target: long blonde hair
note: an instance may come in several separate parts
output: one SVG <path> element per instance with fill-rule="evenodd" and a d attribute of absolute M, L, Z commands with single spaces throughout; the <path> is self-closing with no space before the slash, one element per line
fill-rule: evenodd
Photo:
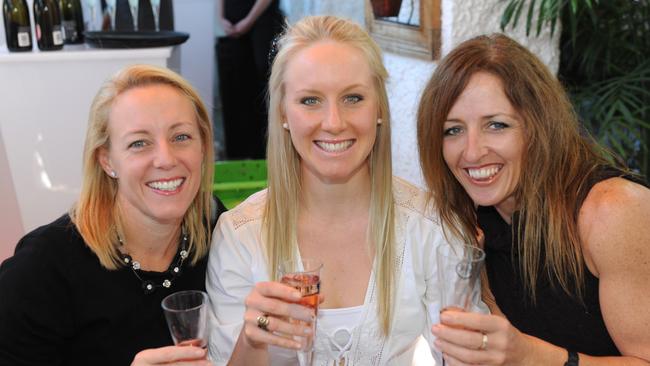
<path fill-rule="evenodd" d="M 394 208 L 393 204 L 390 138 L 390 116 L 385 85 L 387 72 L 383 65 L 380 49 L 363 29 L 350 21 L 331 16 L 316 16 L 305 18 L 287 29 L 277 43 L 278 51 L 272 66 L 269 85 L 269 115 L 267 155 L 269 176 L 268 193 L 264 216 L 264 231 L 270 276 L 276 278 L 278 265 L 282 260 L 294 258 L 297 245 L 297 228 L 301 181 L 300 158 L 293 146 L 289 135 L 282 127 L 282 105 L 284 98 L 284 77 L 288 61 L 299 51 L 319 41 L 328 40 L 344 43 L 358 49 L 364 54 L 372 74 L 379 107 L 379 116 L 383 122 L 377 129 L 376 140 L 369 158 L 370 164 L 371 188 L 368 233 L 369 243 L 373 243 L 378 268 L 376 280 L 379 291 L 378 309 L 384 333 L 388 334 L 392 317 L 392 300 L 395 290 Z"/>
<path fill-rule="evenodd" d="M 586 193 L 587 182 L 600 166 L 607 165 L 609 161 L 601 155 L 602 150 L 580 128 L 577 117 L 562 85 L 539 59 L 518 43 L 501 33 L 487 36 L 480 36 L 464 42 L 447 55 L 438 66 L 423 92 L 417 115 L 418 143 L 421 165 L 425 180 L 442 219 L 457 234 L 474 238 L 477 226 L 474 203 L 450 171 L 442 157 L 443 125 L 449 112 L 473 75 L 478 72 L 487 72 L 499 78 L 509 101 L 522 118 L 526 148 L 522 162 L 522 168 L 515 195 L 520 218 L 517 225 L 517 241 L 523 279 L 531 299 L 535 301 L 535 287 L 540 271 L 545 270 L 550 283 L 557 284 L 567 293 L 582 298 L 584 278 L 584 263 L 577 224 L 579 206 Z"/>
<path fill-rule="evenodd" d="M 159 84 L 170 86 L 188 98 L 195 108 L 204 156 L 202 164 L 202 178 L 199 191 L 187 211 L 183 219 L 183 229 L 190 239 L 189 248 L 193 253 L 192 264 L 208 253 L 210 239 L 210 222 L 212 195 L 213 161 L 212 126 L 207 109 L 192 86 L 179 75 L 168 69 L 147 65 L 134 65 L 121 70 L 103 84 L 96 95 L 91 105 L 83 155 L 83 180 L 79 199 L 70 212 L 70 216 L 87 245 L 97 256 L 101 264 L 108 269 L 118 269 L 121 261 L 117 247 L 118 240 L 117 231 L 123 220 L 115 203 L 118 186 L 117 180 L 109 178 L 99 163 L 99 151 L 110 146 L 108 127 L 109 116 L 116 97 L 131 89 L 144 86 Z"/>

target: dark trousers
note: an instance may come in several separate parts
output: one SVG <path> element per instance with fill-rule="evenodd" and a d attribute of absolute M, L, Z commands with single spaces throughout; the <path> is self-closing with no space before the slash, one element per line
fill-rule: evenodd
<path fill-rule="evenodd" d="M 239 38 L 219 37 L 216 47 L 219 83 L 223 114 L 226 155 L 228 159 L 264 159 L 266 150 L 267 112 L 267 87 L 269 71 L 268 55 L 273 38 L 280 31 L 281 21 L 275 16 L 268 16 L 262 15 L 248 33 Z"/>

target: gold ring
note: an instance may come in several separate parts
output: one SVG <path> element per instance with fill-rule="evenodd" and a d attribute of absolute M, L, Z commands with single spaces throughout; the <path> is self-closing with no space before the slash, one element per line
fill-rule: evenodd
<path fill-rule="evenodd" d="M 485 350 L 487 348 L 488 342 L 488 338 L 487 334 L 483 333 L 482 337 L 482 341 L 480 346 L 479 346 L 478 350 Z"/>
<path fill-rule="evenodd" d="M 265 331 L 268 331 L 268 326 L 270 322 L 270 320 L 268 316 L 263 314 L 257 317 L 256 320 L 258 328 L 259 328 Z"/>

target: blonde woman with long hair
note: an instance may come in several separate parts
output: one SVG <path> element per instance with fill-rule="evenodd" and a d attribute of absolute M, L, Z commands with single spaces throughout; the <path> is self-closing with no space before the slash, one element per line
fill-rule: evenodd
<path fill-rule="evenodd" d="M 305 18 L 287 29 L 279 41 L 270 79 L 268 158 L 269 186 L 223 216 L 218 223 L 209 262 L 207 288 L 212 300 L 216 323 L 211 337 L 210 352 L 217 365 L 295 365 L 297 341 L 278 335 L 312 336 L 310 326 L 291 324 L 286 318 L 316 321 L 314 311 L 295 304 L 300 297 L 297 289 L 278 283 L 278 266 L 284 259 L 311 258 L 322 262 L 321 281 L 322 302 L 318 312 L 312 365 L 412 365 L 417 345 L 424 345 L 426 353 L 430 353 L 422 335 L 431 341 L 430 326 L 436 321 L 439 310 L 434 254 L 437 246 L 448 244 L 437 220 L 425 212 L 425 197 L 421 190 L 391 175 L 390 117 L 385 86 L 387 76 L 378 47 L 361 27 L 349 21 L 329 16 Z"/>

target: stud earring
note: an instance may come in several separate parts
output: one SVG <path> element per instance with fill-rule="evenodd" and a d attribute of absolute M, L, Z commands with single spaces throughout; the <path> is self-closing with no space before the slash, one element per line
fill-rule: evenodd
<path fill-rule="evenodd" d="M 118 177 L 117 176 L 117 173 L 113 170 L 112 169 L 110 175 L 114 178 Z"/>
<path fill-rule="evenodd" d="M 378 118 L 377 121 L 377 125 L 381 125 L 383 122 L 384 121 L 380 118 Z"/>
<path fill-rule="evenodd" d="M 289 130 L 289 127 L 288 122 L 287 124 L 286 122 L 282 124 L 282 126 L 285 130 Z"/>

